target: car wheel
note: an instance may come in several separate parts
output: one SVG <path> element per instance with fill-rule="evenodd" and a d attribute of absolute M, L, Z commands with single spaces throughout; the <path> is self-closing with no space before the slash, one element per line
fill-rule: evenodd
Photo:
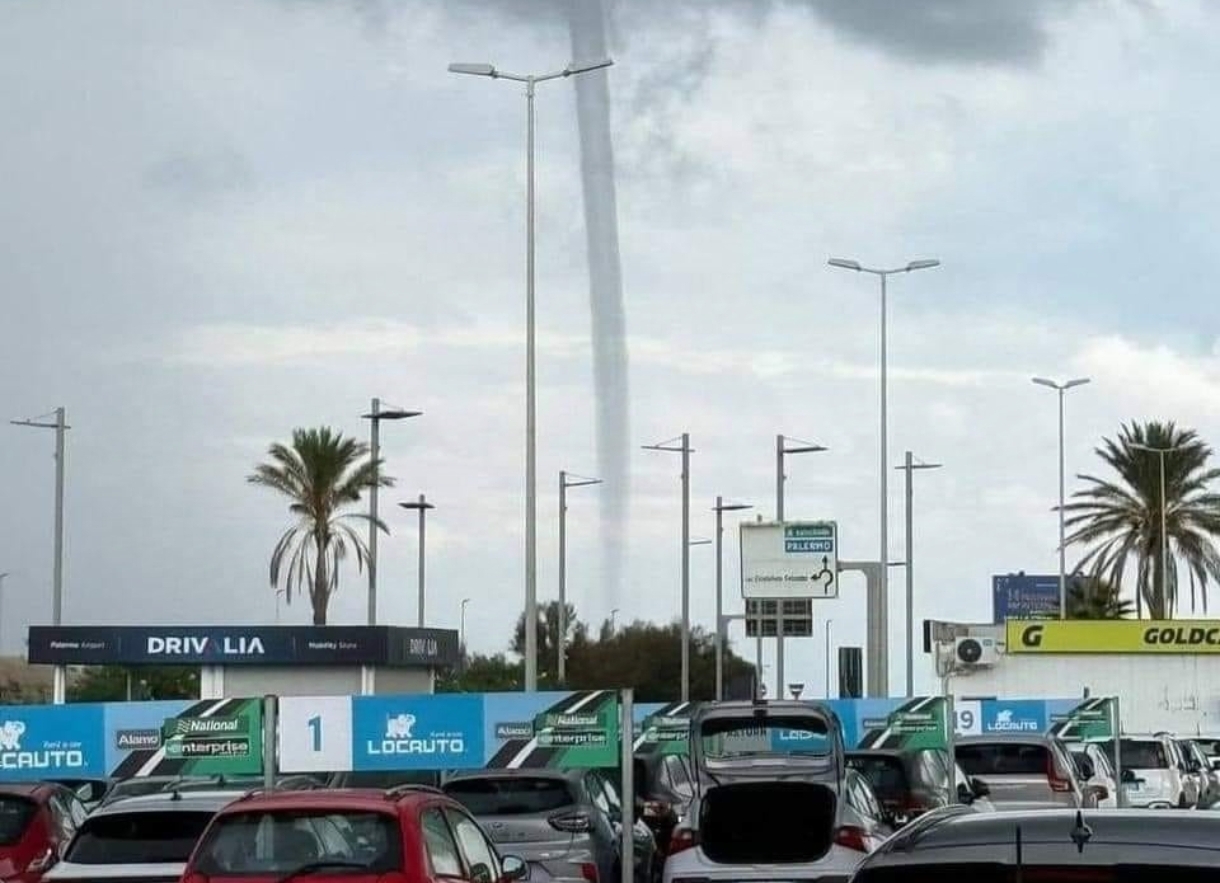
<path fill-rule="evenodd" d="M 1184 809 L 1188 808 L 1186 797 L 1184 793 L 1179 795 L 1178 806 L 1179 809 Z"/>

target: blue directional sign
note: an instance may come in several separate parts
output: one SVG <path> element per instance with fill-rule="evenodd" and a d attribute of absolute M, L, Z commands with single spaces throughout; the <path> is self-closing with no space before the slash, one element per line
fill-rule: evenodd
<path fill-rule="evenodd" d="M 1058 575 L 1030 575 L 1018 573 L 993 576 L 993 623 L 1002 624 L 1009 619 L 1028 620 L 1059 619 L 1060 588 Z"/>

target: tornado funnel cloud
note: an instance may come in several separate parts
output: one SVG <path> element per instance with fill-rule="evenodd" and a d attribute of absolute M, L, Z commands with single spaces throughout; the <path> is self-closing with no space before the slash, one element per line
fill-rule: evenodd
<path fill-rule="evenodd" d="M 574 78 L 578 120 L 589 279 L 594 367 L 598 469 L 605 483 L 600 496 L 603 602 L 613 607 L 618 600 L 625 562 L 625 545 L 629 495 L 629 442 L 628 363 L 617 222 L 617 209 L 607 72 L 603 70 Z M 569 22 L 573 60 L 578 63 L 608 57 L 606 15 L 602 0 L 571 0 Z"/>

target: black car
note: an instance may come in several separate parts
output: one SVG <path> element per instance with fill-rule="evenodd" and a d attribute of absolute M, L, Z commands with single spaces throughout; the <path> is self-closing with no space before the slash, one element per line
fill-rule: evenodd
<path fill-rule="evenodd" d="M 852 878 L 855 883 L 1066 883 L 1143 883 L 1160 880 L 1187 883 L 1213 881 L 1220 870 L 1220 816 L 1209 813 L 1190 813 L 1167 810 L 1099 810 L 1051 809 L 980 813 L 962 805 L 929 812 L 903 829 L 863 861 Z"/>
<path fill-rule="evenodd" d="M 901 825 L 931 810 L 961 802 L 960 796 L 954 787 L 952 767 L 947 751 L 929 748 L 909 750 L 885 749 L 853 750 L 846 753 L 846 766 L 859 772 L 869 783 L 893 823 Z"/>

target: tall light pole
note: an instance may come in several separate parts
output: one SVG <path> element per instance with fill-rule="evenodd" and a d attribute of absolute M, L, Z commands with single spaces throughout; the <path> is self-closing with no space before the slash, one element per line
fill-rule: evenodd
<path fill-rule="evenodd" d="M 831 628 L 833 623 L 833 619 L 827 618 L 825 625 L 825 699 L 831 699 L 831 662 L 832 658 L 831 635 Z"/>
<path fill-rule="evenodd" d="M 613 608 L 610 613 L 610 627 L 611 635 L 616 634 L 616 618 L 620 608 Z"/>
<path fill-rule="evenodd" d="M 785 518 L 785 484 L 786 480 L 785 463 L 785 456 L 808 453 L 825 452 L 828 448 L 820 444 L 804 441 L 779 434 L 776 439 L 776 520 L 782 523 Z M 781 611 L 776 623 L 776 656 L 777 690 L 782 699 L 784 683 L 784 639 L 782 605 L 780 600 Z M 761 636 L 756 639 L 756 658 L 761 664 L 762 652 L 762 640 Z"/>
<path fill-rule="evenodd" d="M 566 673 L 566 639 L 567 617 L 566 605 L 567 601 L 566 588 L 566 530 L 567 490 L 571 488 L 594 485 L 602 483 L 601 479 L 578 476 L 561 470 L 559 474 L 559 511 L 558 594 L 557 677 L 560 684 L 565 683 Z"/>
<path fill-rule="evenodd" d="M 65 434 L 70 427 L 66 423 L 66 416 L 64 407 L 57 407 L 53 413 L 54 422 L 49 422 L 46 416 L 37 418 L 10 421 L 12 425 L 34 428 L 55 430 L 55 493 L 54 516 L 52 621 L 53 626 L 62 625 L 63 589 L 64 498 Z"/>
<path fill-rule="evenodd" d="M 689 564 L 690 530 L 690 456 L 692 452 L 689 433 L 683 433 L 679 437 L 651 445 L 642 446 L 646 450 L 676 452 L 681 454 L 682 515 L 681 544 L 681 702 L 689 702 L 690 672 L 690 569 Z"/>
<path fill-rule="evenodd" d="M 374 480 L 369 491 L 368 585 L 367 625 L 376 625 L 377 618 L 378 505 L 379 499 L 379 482 L 381 477 L 380 460 L 380 423 L 385 420 L 395 421 L 420 416 L 423 412 L 394 408 L 382 410 L 380 398 L 373 397 L 371 401 L 371 409 L 361 417 L 370 421 L 370 458 L 374 471 Z"/>
<path fill-rule="evenodd" d="M 877 276 L 880 281 L 880 496 L 879 588 L 880 602 L 878 606 L 877 633 L 869 637 L 877 643 L 874 660 L 881 670 L 881 684 L 888 684 L 888 569 L 889 563 L 888 540 L 888 479 L 887 348 L 887 282 L 890 275 L 938 267 L 941 261 L 935 259 L 914 260 L 899 268 L 887 269 L 865 267 L 854 260 L 831 258 L 828 263 L 834 267 Z"/>
<path fill-rule="evenodd" d="M 1090 383 L 1090 378 L 1077 378 L 1061 383 L 1042 377 L 1033 377 L 1032 382 L 1056 391 L 1058 398 L 1058 452 L 1059 498 L 1058 514 L 1059 518 L 1059 575 L 1060 619 L 1067 619 L 1065 502 L 1065 394 L 1067 390 Z"/>
<path fill-rule="evenodd" d="M 1184 446 L 1178 445 L 1163 447 L 1158 447 L 1137 443 L 1130 443 L 1131 447 L 1158 455 L 1159 463 L 1160 507 L 1161 587 L 1162 603 L 1165 607 L 1167 613 L 1171 618 L 1172 614 L 1168 607 L 1169 554 L 1167 524 L 1167 499 L 1165 459 L 1166 454 L 1180 450 Z"/>
<path fill-rule="evenodd" d="M 906 600 L 905 605 L 906 697 L 914 696 L 913 673 L 914 649 L 914 619 L 913 612 L 914 590 L 913 562 L 913 474 L 915 470 L 937 469 L 942 467 L 939 463 L 916 462 L 912 452 L 907 450 L 904 457 L 904 464 L 895 468 L 905 471 L 905 554 Z"/>
<path fill-rule="evenodd" d="M 716 546 L 715 579 L 716 599 L 715 622 L 715 699 L 719 701 L 723 700 L 723 682 L 724 668 L 723 659 L 724 637 L 723 590 L 723 562 L 722 558 L 723 540 L 723 513 L 727 511 L 740 511 L 753 508 L 751 504 L 737 503 L 725 503 L 722 496 L 717 495 L 713 509 L 715 516 L 715 540 Z"/>
<path fill-rule="evenodd" d="M 469 598 L 463 598 L 460 603 L 459 626 L 459 643 L 460 651 L 464 653 L 465 647 L 465 629 L 466 609 L 471 599 Z"/>
<path fill-rule="evenodd" d="M 539 83 L 586 73 L 611 66 L 612 60 L 604 59 L 586 64 L 570 64 L 562 70 L 539 75 L 530 74 L 524 75 L 502 71 L 488 63 L 451 63 L 447 68 L 452 73 L 507 80 L 525 84 L 527 111 L 526 163 L 527 170 L 526 217 L 526 423 L 525 602 L 525 691 L 537 690 L 537 671 L 536 498 L 536 410 L 535 343 L 535 88 Z"/>
<path fill-rule="evenodd" d="M 3 591 L 4 581 L 8 576 L 9 572 L 0 572 L 0 655 L 3 655 L 3 630 L 5 622 L 2 612 L 3 602 Z"/>
<path fill-rule="evenodd" d="M 433 509 L 435 505 L 427 501 L 425 494 L 421 493 L 416 501 L 399 503 L 400 507 L 407 510 L 414 510 L 418 512 L 418 579 L 417 626 L 423 628 L 425 624 L 425 615 L 426 593 L 425 587 L 426 549 L 425 543 L 426 515 L 427 511 Z"/>

